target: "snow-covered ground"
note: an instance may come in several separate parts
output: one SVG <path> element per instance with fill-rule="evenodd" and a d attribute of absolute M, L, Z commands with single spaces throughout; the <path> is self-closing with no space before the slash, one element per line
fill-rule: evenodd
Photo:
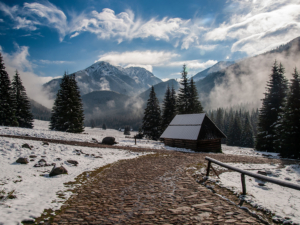
<path fill-rule="evenodd" d="M 247 194 L 245 200 L 255 207 L 267 209 L 276 214 L 276 218 L 280 219 L 288 218 L 295 223 L 300 223 L 300 191 L 263 181 L 247 176 L 246 177 L 246 184 Z M 263 171 L 267 173 L 267 176 L 281 180 L 297 184 L 300 184 L 300 164 L 294 164 L 283 167 L 278 164 L 240 164 L 228 163 L 229 165 L 255 173 L 259 171 Z M 234 172 L 225 172 L 220 175 L 220 186 L 228 188 L 239 194 L 242 190 L 240 173 Z"/>
<path fill-rule="evenodd" d="M 26 219 L 31 219 L 40 216 L 45 208 L 59 209 L 62 204 L 72 193 L 65 191 L 71 187 L 66 187 L 64 183 L 72 181 L 79 175 L 86 171 L 91 171 L 95 169 L 117 161 L 121 159 L 131 159 L 144 154 L 115 149 L 108 149 L 81 147 L 57 144 L 43 145 L 42 141 L 33 141 L 0 137 L 0 196 L 6 196 L 0 200 L 0 224 L 17 224 Z M 69 137 L 72 141 L 72 138 L 86 137 L 79 140 L 91 140 L 91 136 L 97 137 L 97 134 L 91 135 L 77 135 L 60 132 L 47 131 L 47 127 L 43 126 L 48 124 L 43 121 L 35 121 L 35 129 L 10 128 L 0 127 L 2 134 L 34 134 L 38 135 L 40 133 L 48 134 L 48 138 L 60 137 L 60 139 L 68 140 L 64 135 Z M 56 163 L 56 167 L 62 165 L 68 170 L 68 175 L 60 175 L 53 177 L 48 176 L 53 166 L 41 167 L 33 167 L 42 159 L 46 160 L 47 164 Z M 20 157 L 25 157 L 32 160 L 27 164 L 20 164 L 15 161 Z M 71 159 L 78 162 L 78 166 L 74 166 L 66 161 Z M 26 143 L 30 145 L 31 149 L 21 147 Z M 17 197 L 13 199 L 6 198 L 11 194 Z M 64 195 L 64 199 L 60 198 L 57 194 Z M 119 131 L 114 131 L 113 136 L 117 135 Z"/>
<path fill-rule="evenodd" d="M 59 208 L 63 200 L 57 196 L 57 193 L 63 193 L 67 188 L 62 184 L 72 180 L 84 171 L 90 171 L 121 159 L 126 159 L 137 157 L 137 153 L 130 152 L 122 150 L 80 147 L 56 144 L 51 144 L 48 146 L 43 146 L 41 141 L 31 141 L 19 139 L 4 138 L 0 137 L 0 196 L 1 191 L 6 194 L 14 190 L 15 199 L 0 200 L 0 223 L 9 224 L 15 224 L 23 219 L 39 216 L 44 208 Z M 141 140 L 137 139 L 137 144 L 134 143 L 134 139 L 130 138 L 126 138 L 123 132 L 111 129 L 103 130 L 100 128 L 85 128 L 84 134 L 72 134 L 63 132 L 51 131 L 48 128 L 50 123 L 45 121 L 35 120 L 34 125 L 34 129 L 30 129 L 7 127 L 0 127 L 0 134 L 13 135 L 26 135 L 43 138 L 89 142 L 93 142 L 92 137 L 100 142 L 105 136 L 114 136 L 119 143 L 117 146 L 126 146 L 142 148 L 162 149 L 189 152 L 194 152 L 188 149 L 167 147 L 162 142 L 143 139 Z M 283 218 L 288 216 L 292 221 L 300 223 L 300 213 L 298 210 L 300 207 L 300 192 L 295 190 L 268 183 L 263 186 L 259 186 L 260 181 L 246 176 L 247 196 L 246 200 L 253 204 L 270 210 Z M 295 164 L 283 167 L 278 165 L 242 164 L 231 164 L 237 167 L 248 170 L 255 173 L 259 170 L 266 170 L 269 176 L 298 184 L 300 184 L 300 166 Z M 224 154 L 243 155 L 257 157 L 262 157 L 267 156 L 271 158 L 279 158 L 277 153 L 257 152 L 250 148 L 244 148 L 222 145 L 222 150 Z M 221 175 L 220 184 L 237 192 L 241 192 L 241 187 L 240 174 L 233 172 L 226 172 Z M 68 175 L 62 175 L 50 178 L 48 175 L 52 167 L 34 167 L 32 166 L 43 158 L 49 163 L 62 164 L 68 171 Z M 29 155 L 36 155 L 35 161 L 31 161 L 26 165 L 16 164 L 15 162 L 18 157 L 29 157 Z M 77 167 L 73 166 L 66 161 L 69 159 L 77 160 L 79 163 Z M 25 143 L 33 146 L 32 150 L 20 147 Z M 81 150 L 84 154 L 78 155 L 76 150 Z M 65 197 L 69 198 L 70 192 L 65 192 Z M 136 132 L 131 132 L 131 137 L 135 136 Z M 95 156 L 102 156 L 102 158 L 95 158 Z"/>

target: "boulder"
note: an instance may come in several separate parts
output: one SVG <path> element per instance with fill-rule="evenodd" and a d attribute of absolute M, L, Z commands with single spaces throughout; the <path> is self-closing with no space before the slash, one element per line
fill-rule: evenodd
<path fill-rule="evenodd" d="M 115 139 L 114 137 L 105 137 L 104 139 L 103 137 L 102 144 L 112 145 L 116 144 Z"/>
<path fill-rule="evenodd" d="M 22 158 L 22 157 L 18 159 L 17 158 L 16 163 L 24 164 L 28 164 L 29 162 L 27 158 Z"/>
<path fill-rule="evenodd" d="M 31 150 L 31 146 L 30 148 L 29 144 L 26 143 L 22 145 L 22 148 L 27 148 Z"/>
<path fill-rule="evenodd" d="M 63 166 L 57 167 L 54 166 L 49 175 L 50 177 L 62 174 L 67 174 L 68 172 Z"/>
<path fill-rule="evenodd" d="M 92 142 L 94 143 L 98 143 L 98 141 L 94 138 L 92 138 Z"/>
<path fill-rule="evenodd" d="M 79 161 L 73 160 L 67 160 L 67 162 L 76 166 L 77 166 L 78 162 Z"/>

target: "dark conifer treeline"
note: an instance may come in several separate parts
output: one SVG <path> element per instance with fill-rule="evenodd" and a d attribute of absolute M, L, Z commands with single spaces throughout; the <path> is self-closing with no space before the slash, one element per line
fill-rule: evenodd
<path fill-rule="evenodd" d="M 270 76 L 270 80 L 267 85 L 267 90 L 265 94 L 265 98 L 263 100 L 263 106 L 260 110 L 258 126 L 258 131 L 256 143 L 256 150 L 279 152 L 282 157 L 300 158 L 300 139 L 299 141 L 300 133 L 300 81 L 297 69 L 295 68 L 291 82 L 288 88 L 288 83 L 284 75 L 284 68 L 280 63 L 279 67 L 275 61 L 272 69 L 272 73 Z"/>
<path fill-rule="evenodd" d="M 256 132 L 258 113 L 258 109 L 249 111 L 247 105 L 240 105 L 238 110 L 236 106 L 228 108 L 219 108 L 216 110 L 212 110 L 208 111 L 208 115 L 214 122 L 217 126 L 227 137 L 227 139 L 222 140 L 223 143 L 232 146 L 250 147 L 254 147 L 254 139 Z"/>
<path fill-rule="evenodd" d="M 32 114 L 30 110 L 30 103 L 27 97 L 25 89 L 23 85 L 20 77 L 17 70 L 12 83 L 10 81 L 9 76 L 5 69 L 5 67 L 1 53 L 0 54 L 0 125 L 5 126 L 16 126 L 28 128 L 33 128 L 33 118 Z"/>
<path fill-rule="evenodd" d="M 173 86 L 171 90 L 169 86 L 167 88 L 162 106 L 162 114 L 161 116 L 159 103 L 154 90 L 153 85 L 152 87 L 147 104 L 147 106 L 144 112 L 143 124 L 142 128 L 145 136 L 151 139 L 158 139 L 162 133 L 168 126 L 173 119 L 177 114 L 185 114 L 202 113 L 203 109 L 199 99 L 198 93 L 194 82 L 192 78 L 189 80 L 187 76 L 186 66 L 184 64 L 183 66 L 181 86 L 177 97 Z"/>

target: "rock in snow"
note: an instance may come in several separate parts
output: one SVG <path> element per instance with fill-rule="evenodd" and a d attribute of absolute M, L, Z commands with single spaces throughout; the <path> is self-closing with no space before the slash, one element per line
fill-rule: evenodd
<path fill-rule="evenodd" d="M 28 164 L 29 163 L 27 158 L 23 158 L 21 157 L 17 159 L 16 162 L 17 163 L 24 164 Z"/>
<path fill-rule="evenodd" d="M 68 172 L 63 166 L 57 167 L 56 166 L 55 164 L 49 175 L 50 177 L 62 174 L 67 174 Z"/>
<path fill-rule="evenodd" d="M 113 145 L 116 143 L 115 140 L 115 138 L 113 137 L 105 137 L 104 139 L 103 137 L 102 144 Z"/>

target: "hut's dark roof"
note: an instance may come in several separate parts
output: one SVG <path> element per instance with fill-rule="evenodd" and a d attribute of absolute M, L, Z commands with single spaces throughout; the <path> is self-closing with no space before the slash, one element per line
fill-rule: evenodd
<path fill-rule="evenodd" d="M 206 115 L 205 113 L 200 113 L 202 114 L 190 114 L 176 115 L 167 128 L 163 133 L 160 138 L 180 139 L 187 140 L 197 140 L 199 136 L 200 131 L 203 126 L 202 125 L 205 120 L 208 124 L 209 122 L 211 126 L 216 132 L 217 138 L 227 138 Z"/>

